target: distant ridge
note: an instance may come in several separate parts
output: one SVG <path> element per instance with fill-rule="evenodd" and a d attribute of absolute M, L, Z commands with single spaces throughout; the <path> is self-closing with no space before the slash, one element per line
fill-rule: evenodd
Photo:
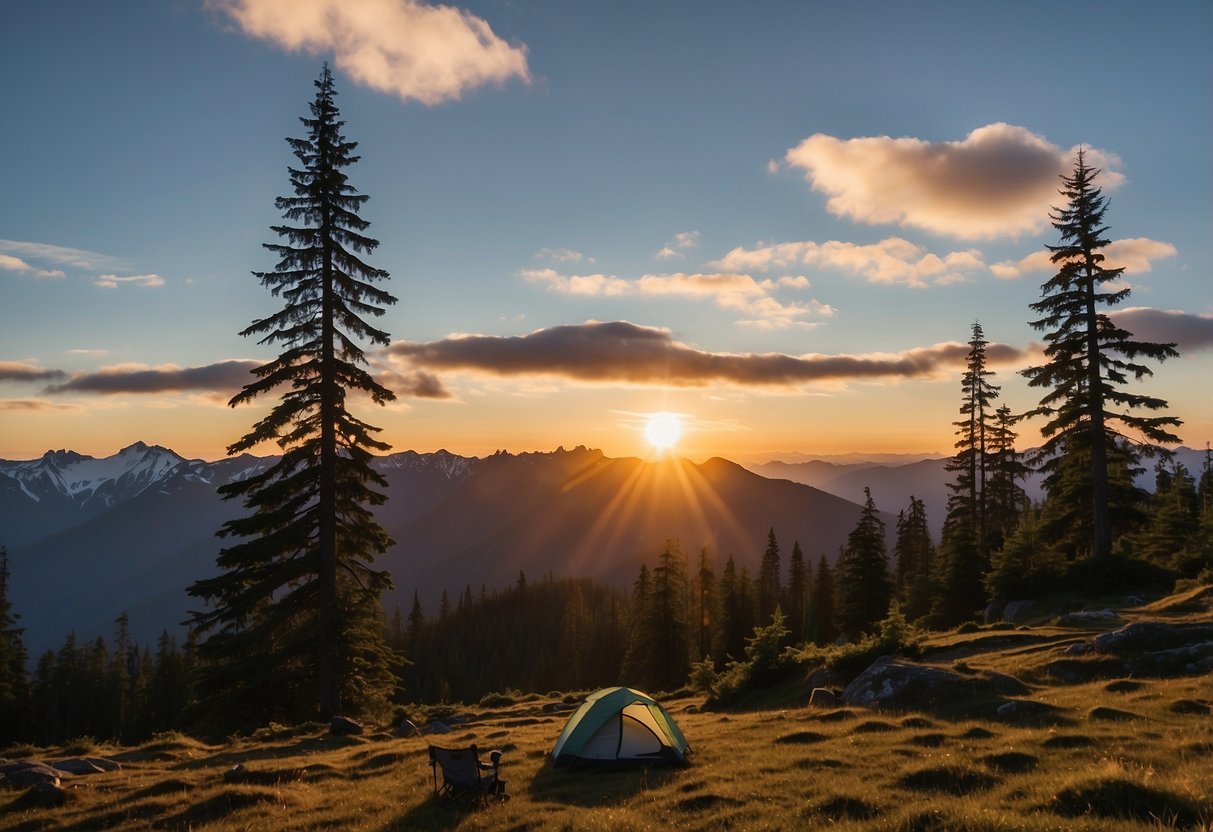
<path fill-rule="evenodd" d="M 387 609 L 410 604 L 415 590 L 432 611 L 443 588 L 453 595 L 468 587 L 493 589 L 514 583 L 522 570 L 534 581 L 546 575 L 590 577 L 621 587 L 630 586 L 641 562 L 654 563 L 668 537 L 678 539 L 692 564 L 706 546 L 720 567 L 729 555 L 756 575 L 768 528 L 776 529 L 786 564 L 795 540 L 809 557 L 834 557 L 860 514 L 857 504 L 788 479 L 771 480 L 720 457 L 698 464 L 671 456 L 652 463 L 633 458 L 616 459 L 581 446 L 547 453 L 497 453 L 485 458 L 407 451 L 377 458 L 372 465 L 387 478 L 389 500 L 376 514 L 397 543 L 378 563 L 393 573 L 397 591 L 384 599 Z M 10 548 L 11 597 L 32 656 L 59 647 L 70 630 L 81 640 L 112 635 L 114 618 L 127 611 L 134 637 L 152 642 L 163 629 L 175 630 L 198 603 L 184 593 L 190 582 L 215 573 L 215 558 L 222 544 L 214 532 L 244 508 L 217 499 L 216 486 L 264 469 L 274 459 L 244 455 L 212 462 L 186 459 L 166 448 L 138 443 L 99 459 L 61 449 L 31 461 L 0 461 L 0 543 Z"/>

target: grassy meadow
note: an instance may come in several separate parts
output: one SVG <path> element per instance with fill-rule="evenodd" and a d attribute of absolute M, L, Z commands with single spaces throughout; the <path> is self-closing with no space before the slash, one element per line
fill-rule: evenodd
<path fill-rule="evenodd" d="M 0 757 L 33 756 L 49 760 L 80 754 L 107 756 L 122 762 L 122 770 L 65 780 L 70 800 L 59 808 L 28 808 L 22 792 L 0 792 L 0 829 L 13 830 L 394 830 L 782 830 L 820 828 L 839 830 L 1080 830 L 1118 832 L 1170 829 L 1213 830 L 1213 678 L 1207 675 L 1164 679 L 1100 679 L 1078 684 L 1051 683 L 1042 668 L 1061 648 L 1094 632 L 1045 625 L 932 635 L 922 645 L 927 662 L 1011 673 L 1034 687 L 1031 697 L 1054 707 L 1047 717 L 1025 722 L 953 718 L 937 713 L 786 707 L 730 713 L 701 711 L 702 696 L 664 699 L 695 750 L 690 767 L 605 773 L 552 770 L 546 758 L 568 714 L 551 711 L 560 695 L 522 697 L 508 704 L 461 707 L 467 722 L 443 736 L 400 738 L 386 730 L 357 737 L 330 736 L 321 726 L 269 727 L 255 736 L 212 745 L 173 733 L 135 748 L 78 743 L 65 749 L 7 749 Z M 510 801 L 483 808 L 435 802 L 426 748 L 429 742 L 502 749 Z M 1191 604 L 1159 603 L 1127 614 L 1129 619 L 1200 620 Z M 791 696 L 785 688 L 778 696 L 803 703 L 807 690 Z M 245 766 L 240 778 L 224 777 L 237 764 Z"/>

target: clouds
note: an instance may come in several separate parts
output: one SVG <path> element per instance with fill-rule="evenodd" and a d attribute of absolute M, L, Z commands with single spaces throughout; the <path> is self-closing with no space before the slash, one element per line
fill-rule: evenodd
<path fill-rule="evenodd" d="M 699 387 L 719 383 L 750 387 L 787 388 L 815 382 L 873 378 L 925 378 L 963 366 L 969 346 L 954 341 L 892 354 L 794 356 L 778 353 L 724 353 L 704 351 L 676 341 L 668 330 L 641 326 L 624 321 L 559 326 L 520 336 L 466 335 L 427 343 L 395 342 L 388 351 L 394 357 L 429 370 L 465 371 L 505 377 L 550 376 L 588 383 L 668 385 L 679 387 Z M 991 363 L 1019 361 L 1023 351 L 994 343 L 987 348 Z"/>
<path fill-rule="evenodd" d="M 95 286 L 107 289 L 115 289 L 122 285 L 128 285 L 152 288 L 164 286 L 164 279 L 156 274 L 150 274 L 127 276 L 119 276 L 112 274 L 103 274 L 92 280 Z"/>
<path fill-rule="evenodd" d="M 901 284 L 916 288 L 924 288 L 928 281 L 948 283 L 967 273 L 984 268 L 981 253 L 975 250 L 953 251 L 941 257 L 920 246 L 899 237 L 891 237 L 874 244 L 865 245 L 831 240 L 823 243 L 801 241 L 759 246 L 752 249 L 737 246 L 712 265 L 721 269 L 768 271 L 775 269 L 804 268 L 834 268 L 860 275 L 874 283 Z"/>
<path fill-rule="evenodd" d="M 655 255 L 658 259 L 673 259 L 686 257 L 685 251 L 699 247 L 700 232 L 693 230 L 676 234 L 673 240 L 668 241 Z"/>
<path fill-rule="evenodd" d="M 531 81 L 525 45 L 511 45 L 495 34 L 486 20 L 454 6 L 400 0 L 209 0 L 209 6 L 230 15 L 247 35 L 272 42 L 285 50 L 335 54 L 335 64 L 363 86 L 430 105 L 460 98 L 467 91 L 489 83 L 501 85 L 512 79 Z"/>
<path fill-rule="evenodd" d="M 606 274 L 564 275 L 551 268 L 524 270 L 519 273 L 527 281 L 567 295 L 617 297 L 675 297 L 712 302 L 720 308 L 736 311 L 743 315 L 738 324 L 765 329 L 780 329 L 796 326 L 810 326 L 808 319 L 835 316 L 834 308 L 815 299 L 801 302 L 780 301 L 772 295 L 781 288 L 806 289 L 810 286 L 808 279 L 802 275 L 782 277 L 778 280 L 764 279 L 760 281 L 747 274 L 735 273 L 693 274 L 681 273 L 644 275 L 633 281 Z"/>
<path fill-rule="evenodd" d="M 1175 310 L 1164 310 L 1141 307 L 1131 307 L 1112 312 L 1108 315 L 1117 325 L 1130 332 L 1139 340 L 1163 343 L 1176 343 L 1181 356 L 1188 353 L 1213 349 L 1213 315 L 1193 314 Z"/>
<path fill-rule="evenodd" d="M 151 367 L 143 365 L 119 365 L 102 368 L 95 372 L 76 375 L 64 382 L 48 386 L 45 391 L 50 394 L 79 393 L 92 393 L 104 395 L 127 394 L 150 394 L 170 392 L 199 391 L 232 395 L 253 380 L 249 372 L 262 363 L 250 360 L 230 360 L 197 367 L 181 367 L 174 365 Z"/>
<path fill-rule="evenodd" d="M 868 137 L 841 139 L 818 132 L 786 152 L 785 163 L 801 170 L 813 189 L 827 195 L 827 209 L 833 214 L 868 224 L 893 223 L 965 239 L 1013 236 L 1047 227 L 1049 206 L 1058 201 L 1059 175 L 1070 172 L 1072 153 L 1019 126 L 999 122 L 972 130 L 962 141 L 931 142 L 914 138 Z M 1105 170 L 1096 183 L 1106 189 L 1119 185 L 1124 176 L 1110 169 L 1120 164 L 1115 156 L 1088 148 L 1088 161 Z"/>
<path fill-rule="evenodd" d="M 0 271 L 8 271 L 23 275 L 28 275 L 38 278 L 62 278 L 66 275 L 62 270 L 54 269 L 44 269 L 33 266 L 21 259 L 8 254 L 0 254 Z"/>
<path fill-rule="evenodd" d="M 66 378 L 66 373 L 60 370 L 43 368 L 30 362 L 0 360 L 0 382 L 15 382 L 50 381 Z"/>
<path fill-rule="evenodd" d="M 1110 242 L 1104 250 L 1105 266 L 1110 268 L 1123 267 L 1128 274 L 1151 272 L 1153 261 L 1175 256 L 1178 250 L 1171 244 L 1146 238 L 1129 238 Z M 1057 267 L 1051 260 L 1052 253 L 1047 250 L 1039 250 L 1017 261 L 1004 261 L 990 265 L 990 269 L 998 278 L 1013 279 L 1032 273 L 1056 273 Z"/>

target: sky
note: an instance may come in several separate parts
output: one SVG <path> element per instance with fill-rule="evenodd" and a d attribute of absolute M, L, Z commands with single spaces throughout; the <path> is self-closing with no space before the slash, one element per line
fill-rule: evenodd
<path fill-rule="evenodd" d="M 1051 274 L 1045 246 L 1059 242 L 1048 216 L 1079 146 L 1096 167 L 1108 206 L 1108 265 L 1121 265 L 1132 296 L 1115 311 L 1117 322 L 1143 339 L 1176 342 L 1181 353 L 1134 389 L 1166 399 L 1189 447 L 1213 441 L 1213 5 L 1204 0 L 1158 2 L 595 2 L 491 0 L 452 6 L 401 0 L 20 0 L 0 10 L 0 71 L 6 79 L 0 165 L 0 459 L 29 459 L 59 447 L 104 457 L 137 440 L 167 446 L 190 458 L 219 459 L 272 402 L 229 408 L 227 402 L 276 351 L 238 333 L 281 306 L 250 272 L 272 270 L 276 197 L 289 192 L 287 137 L 299 137 L 323 62 L 332 65 L 346 134 L 362 158 L 347 170 L 379 246 L 367 260 L 392 275 L 386 288 L 400 300 L 376 321 L 393 344 L 367 351 L 372 372 L 398 395 L 387 407 L 350 403 L 396 449 L 480 455 L 588 445 L 615 456 L 655 454 L 644 430 L 654 412 L 677 414 L 680 455 L 748 460 L 848 453 L 949 454 L 971 325 L 982 324 L 1001 401 L 1018 414 L 1042 397 L 1017 372 L 1043 360 L 1030 306 Z M 1039 421 L 1020 423 L 1020 447 L 1039 444 Z"/>

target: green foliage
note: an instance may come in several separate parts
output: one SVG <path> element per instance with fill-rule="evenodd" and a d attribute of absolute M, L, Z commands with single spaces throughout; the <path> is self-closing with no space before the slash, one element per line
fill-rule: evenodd
<path fill-rule="evenodd" d="M 347 393 L 358 390 L 380 405 L 395 396 L 371 377 L 358 338 L 386 347 L 389 334 L 367 324 L 365 315 L 380 316 L 397 299 L 373 285 L 389 276 L 360 259 L 379 244 L 363 234 L 370 224 L 357 215 L 366 199 L 349 184 L 343 169 L 357 161 L 356 144 L 344 138 L 331 74 L 326 64 L 317 82 L 310 118 L 302 118 L 308 138 L 287 140 L 301 166 L 289 169 L 294 195 L 275 200 L 289 224 L 272 228 L 286 243 L 264 245 L 281 259 L 273 271 L 255 273 L 263 285 L 286 302 L 281 311 L 254 322 L 240 334 L 283 346 L 279 357 L 252 371 L 256 378 L 230 401 L 234 407 L 287 386 L 269 413 L 227 451 L 234 454 L 274 441 L 284 452 L 268 469 L 220 487 L 224 499 L 241 499 L 249 515 L 226 523 L 219 535 L 240 540 L 219 553 L 220 575 L 195 582 L 188 591 L 210 607 L 193 615 L 192 624 L 200 635 L 197 715 L 216 726 L 249 727 L 272 721 L 375 712 L 387 702 L 394 657 L 384 642 L 377 599 L 391 584 L 389 575 L 371 565 L 393 543 L 369 510 L 385 501 L 386 480 L 369 466 L 372 452 L 390 448 L 372 436 L 379 430 L 351 414 L 346 407 Z"/>
<path fill-rule="evenodd" d="M 993 554 L 990 568 L 983 579 L 989 597 L 1002 600 L 1033 597 L 1055 585 L 1065 571 L 1065 564 L 1043 537 L 1037 511 L 1030 509 L 1023 513 L 1018 525 L 1007 538 L 1002 548 Z"/>
<path fill-rule="evenodd" d="M 623 682 L 645 689 L 663 691 L 675 689 L 685 681 L 690 668 L 690 652 L 687 596 L 689 587 L 686 574 L 686 559 L 676 541 L 667 540 L 657 565 L 652 571 L 648 594 L 640 597 L 640 605 L 633 617 L 628 649 L 624 659 L 621 674 Z"/>
<path fill-rule="evenodd" d="M 986 380 L 993 374 L 986 365 L 986 341 L 980 323 L 973 322 L 966 364 L 966 370 L 962 377 L 962 403 L 960 409 L 961 419 L 953 423 L 956 428 L 956 453 L 947 463 L 946 470 L 955 474 L 955 479 L 948 484 L 950 495 L 948 500 L 946 525 L 964 525 L 972 530 L 978 552 L 983 558 L 988 551 L 987 534 L 990 494 L 986 487 L 990 466 L 991 449 L 989 439 L 995 435 L 996 425 L 992 404 L 998 397 L 1000 388 Z"/>
<path fill-rule="evenodd" d="M 909 510 L 899 512 L 894 549 L 894 557 L 896 565 L 895 582 L 896 595 L 900 598 L 908 617 L 912 619 L 920 618 L 928 612 L 932 590 L 932 577 L 935 566 L 936 552 L 929 533 L 925 504 L 911 495 Z"/>

